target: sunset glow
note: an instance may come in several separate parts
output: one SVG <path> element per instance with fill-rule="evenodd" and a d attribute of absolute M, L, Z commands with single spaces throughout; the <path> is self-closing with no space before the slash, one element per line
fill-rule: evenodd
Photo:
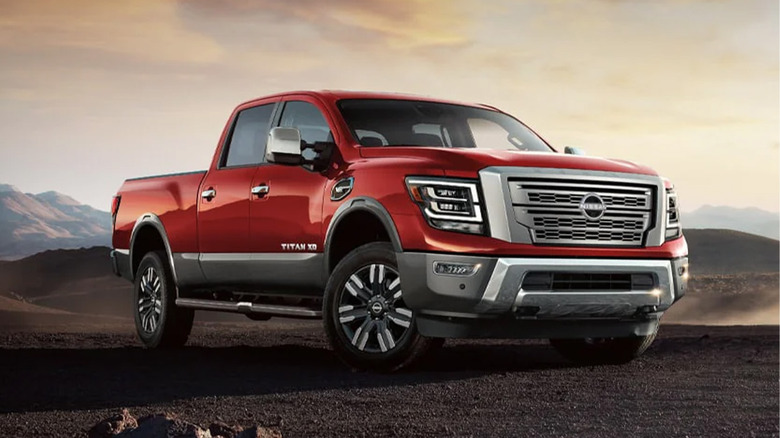
<path fill-rule="evenodd" d="M 778 76 L 778 2 L 769 0 L 747 1 L 664 0 L 649 2 L 622 0 L 560 1 L 327 1 L 141 1 L 36 0 L 0 3 L 0 180 L 30 192 L 56 190 L 107 211 L 112 195 L 126 177 L 206 168 L 229 112 L 237 103 L 262 95 L 293 89 L 341 89 L 395 91 L 494 105 L 522 119 L 559 149 L 571 144 L 585 149 L 589 154 L 630 160 L 649 165 L 676 183 L 684 211 L 710 204 L 778 210 L 779 97 Z"/>

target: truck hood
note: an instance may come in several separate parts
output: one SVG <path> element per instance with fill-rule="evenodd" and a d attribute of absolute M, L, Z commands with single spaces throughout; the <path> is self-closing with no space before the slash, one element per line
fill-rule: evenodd
<path fill-rule="evenodd" d="M 463 148 L 419 147 L 395 147 L 360 147 L 360 155 L 365 158 L 415 158 L 427 161 L 444 169 L 447 174 L 466 177 L 475 176 L 478 171 L 484 168 L 494 166 L 506 166 L 574 169 L 589 170 L 651 175 L 658 175 L 650 168 L 627 161 L 587 156 L 580 156 L 557 153 L 491 150 Z"/>

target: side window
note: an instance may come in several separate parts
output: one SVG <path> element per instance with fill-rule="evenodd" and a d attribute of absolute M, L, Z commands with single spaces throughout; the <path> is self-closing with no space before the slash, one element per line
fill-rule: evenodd
<path fill-rule="evenodd" d="M 299 101 L 290 101 L 285 104 L 280 123 L 280 127 L 292 127 L 296 128 L 300 131 L 302 140 L 309 144 L 320 142 L 333 141 L 330 128 L 325 118 L 317 107 L 307 102 Z"/>
<path fill-rule="evenodd" d="M 375 131 L 358 129 L 355 129 L 355 133 L 357 136 L 361 145 L 371 147 L 381 146 L 385 146 L 389 144 L 386 138 L 381 134 Z"/>
<path fill-rule="evenodd" d="M 470 118 L 467 121 L 477 148 L 485 149 L 506 150 L 516 150 L 519 148 L 522 150 L 528 150 L 528 148 L 523 146 L 522 142 L 509 134 L 502 126 L 490 120 L 479 118 Z"/>
<path fill-rule="evenodd" d="M 245 165 L 258 164 L 263 163 L 270 122 L 275 103 L 246 109 L 239 112 L 235 122 L 225 158 L 222 167 L 240 166 Z"/>
<path fill-rule="evenodd" d="M 442 136 L 443 131 L 443 127 L 437 124 L 423 123 L 419 123 L 412 126 L 414 141 L 415 145 L 424 146 L 437 146 L 435 147 L 445 146 Z"/>

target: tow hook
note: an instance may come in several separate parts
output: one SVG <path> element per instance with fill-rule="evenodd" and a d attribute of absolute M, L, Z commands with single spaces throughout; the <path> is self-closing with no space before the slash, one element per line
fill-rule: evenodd
<path fill-rule="evenodd" d="M 638 316 L 642 316 L 649 315 L 649 314 L 657 312 L 659 306 L 655 305 L 646 305 L 638 308 L 636 314 Z"/>
<path fill-rule="evenodd" d="M 541 309 L 537 306 L 521 306 L 516 308 L 515 315 L 516 318 L 523 318 L 534 317 Z"/>

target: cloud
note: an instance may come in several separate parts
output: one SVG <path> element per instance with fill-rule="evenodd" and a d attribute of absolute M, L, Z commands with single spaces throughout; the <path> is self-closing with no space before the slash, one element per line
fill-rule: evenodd
<path fill-rule="evenodd" d="M 100 177 L 87 183 L 71 180 L 74 196 L 107 200 L 118 175 L 128 176 L 203 167 L 232 106 L 253 97 L 291 89 L 339 88 L 396 91 L 492 104 L 522 118 L 556 145 L 579 144 L 594 154 L 627 158 L 650 164 L 679 183 L 687 204 L 717 203 L 720 196 L 777 210 L 777 177 L 778 71 L 778 2 L 770 0 L 573 0 L 569 1 L 385 0 L 29 0 L 0 2 L 0 120 L 0 134 L 6 145 L 23 144 L 28 147 L 13 150 L 13 159 L 0 160 L 0 173 L 25 186 L 39 183 L 41 192 L 51 188 L 50 180 L 71 181 L 66 173 L 75 163 L 108 162 Z M 716 176 L 726 166 L 744 173 L 741 187 Z M 764 187 L 747 198 L 743 192 L 748 187 Z M 147 155 L 169 154 L 150 164 Z"/>
<path fill-rule="evenodd" d="M 4 52 L 31 54 L 37 51 L 48 55 L 63 50 L 71 53 L 88 52 L 117 55 L 136 62 L 175 62 L 199 64 L 217 62 L 223 54 L 223 50 L 212 40 L 183 26 L 177 16 L 175 4 L 166 1 L 140 0 L 119 1 L 59 0 L 36 0 L 20 2 L 4 2 L 0 8 L 0 46 Z"/>
<path fill-rule="evenodd" d="M 370 43 L 378 42 L 388 48 L 401 50 L 428 47 L 460 45 L 468 41 L 468 17 L 460 1 L 442 0 L 378 0 L 374 1 L 344 0 L 323 1 L 319 0 L 281 1 L 273 0 L 249 1 L 235 0 L 180 0 L 179 7 L 186 11 L 215 19 L 234 20 L 238 17 L 272 17 L 273 22 L 293 23 L 304 22 L 317 31 L 320 37 L 359 47 L 367 37 Z M 274 35 L 283 43 L 290 34 L 283 31 Z M 262 26 L 257 28 L 262 33 Z"/>

